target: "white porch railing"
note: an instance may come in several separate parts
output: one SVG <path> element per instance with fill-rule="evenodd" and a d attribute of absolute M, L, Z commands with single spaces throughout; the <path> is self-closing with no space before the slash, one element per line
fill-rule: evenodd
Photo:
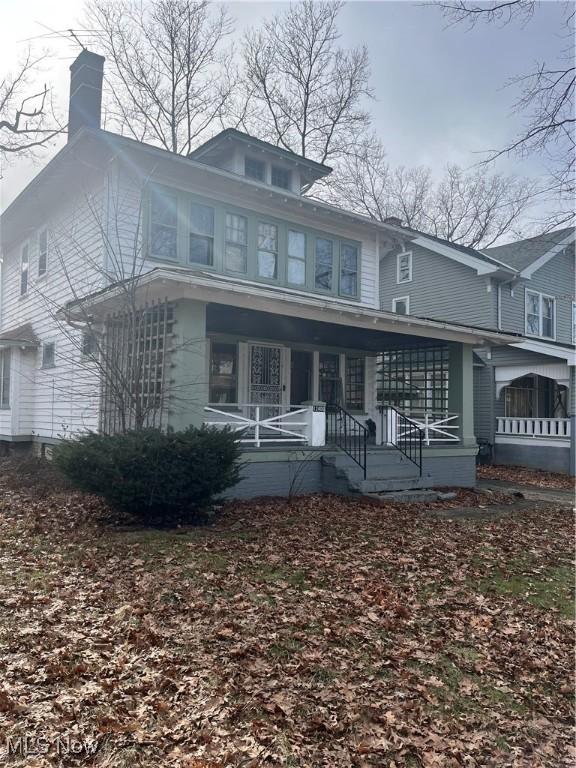
<path fill-rule="evenodd" d="M 384 406 L 380 406 L 380 410 L 388 411 L 388 417 L 383 421 L 386 425 L 384 433 L 381 437 L 381 442 L 394 442 L 398 439 L 415 432 L 417 426 L 423 433 L 423 444 L 429 447 L 431 443 L 456 442 L 460 440 L 459 432 L 460 428 L 459 420 L 460 414 L 441 412 L 428 412 L 420 410 L 404 410 L 400 411 L 416 426 L 411 428 L 404 421 L 402 428 L 398 422 L 398 416 L 394 409 L 388 409 Z"/>
<path fill-rule="evenodd" d="M 253 445 L 257 447 L 269 443 L 291 443 L 307 445 L 323 445 L 325 441 L 325 418 L 324 407 L 318 405 L 232 404 L 224 406 L 217 404 L 210 404 L 204 408 L 206 416 L 204 424 L 220 428 L 229 427 L 234 431 L 242 433 L 239 442 Z"/>
<path fill-rule="evenodd" d="M 496 433 L 501 435 L 522 436 L 538 438 L 570 438 L 570 420 L 566 418 L 535 418 L 513 417 L 497 417 L 497 426 Z"/>

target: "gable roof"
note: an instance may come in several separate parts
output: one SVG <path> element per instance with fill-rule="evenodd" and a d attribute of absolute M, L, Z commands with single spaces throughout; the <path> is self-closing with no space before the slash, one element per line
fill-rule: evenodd
<path fill-rule="evenodd" d="M 483 251 L 486 256 L 499 259 L 520 271 L 522 277 L 528 277 L 557 253 L 561 252 L 567 245 L 574 241 L 575 233 L 575 227 L 567 227 L 530 238 L 499 246 L 488 248 Z"/>

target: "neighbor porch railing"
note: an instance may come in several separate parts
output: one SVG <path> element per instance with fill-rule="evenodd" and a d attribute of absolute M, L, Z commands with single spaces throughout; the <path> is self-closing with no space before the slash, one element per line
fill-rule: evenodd
<path fill-rule="evenodd" d="M 223 405 L 219 404 L 210 404 L 204 408 L 206 425 L 221 428 L 228 427 L 234 431 L 240 433 L 239 442 L 259 447 L 271 443 L 284 443 L 310 445 L 323 445 L 325 440 L 324 408 L 317 405 L 240 404 Z"/>
<path fill-rule="evenodd" d="M 497 417 L 497 423 L 496 434 L 512 436 L 520 436 L 538 438 L 562 438 L 566 439 L 570 438 L 570 420 L 566 418 L 535 418 L 513 417 Z"/>

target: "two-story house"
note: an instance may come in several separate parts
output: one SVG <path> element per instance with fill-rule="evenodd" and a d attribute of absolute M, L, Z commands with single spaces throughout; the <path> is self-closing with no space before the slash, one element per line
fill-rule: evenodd
<path fill-rule="evenodd" d="M 64 146 L 1 216 L 2 275 L 0 301 L 0 441 L 34 445 L 42 451 L 63 436 L 87 429 L 116 430 L 141 424 L 177 428 L 205 423 L 237 429 L 245 451 L 243 477 L 235 495 L 284 494 L 296 486 L 299 492 L 330 490 L 385 490 L 474 483 L 477 447 L 473 422 L 473 348 L 505 345 L 516 339 L 497 330 L 407 316 L 380 306 L 381 254 L 412 241 L 431 242 L 392 223 L 379 223 L 304 196 L 313 182 L 330 173 L 329 168 L 235 130 L 225 130 L 185 157 L 100 129 L 100 111 L 104 58 L 84 50 L 72 66 L 68 144 Z M 419 390 L 425 417 L 418 426 L 403 415 L 401 391 Z"/>
<path fill-rule="evenodd" d="M 454 246 L 440 240 L 426 243 L 412 239 L 410 229 L 405 244 L 390 248 L 381 258 L 380 279 L 380 305 L 383 311 L 395 311 L 422 318 L 442 319 L 521 335 L 517 342 L 507 347 L 476 349 L 474 371 L 474 412 L 476 437 L 490 446 L 494 462 L 574 473 L 575 463 L 574 447 L 576 306 L 575 301 L 575 230 L 571 226 L 537 237 L 483 250 Z"/>

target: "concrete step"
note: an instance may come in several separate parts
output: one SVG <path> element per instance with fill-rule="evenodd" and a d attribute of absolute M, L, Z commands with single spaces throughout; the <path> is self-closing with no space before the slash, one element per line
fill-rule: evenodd
<path fill-rule="evenodd" d="M 358 480 L 349 480 L 350 491 L 362 493 L 378 493 L 390 491 L 399 491 L 430 488 L 431 480 L 429 476 L 422 477 L 416 475 L 409 477 L 390 477 L 374 479 Z"/>
<path fill-rule="evenodd" d="M 384 503 L 389 502 L 414 503 L 437 501 L 443 497 L 434 490 L 424 489 L 420 490 L 406 490 L 390 491 L 378 493 L 369 493 L 363 494 L 368 498 Z M 450 498 L 456 497 L 454 493 Z"/>

